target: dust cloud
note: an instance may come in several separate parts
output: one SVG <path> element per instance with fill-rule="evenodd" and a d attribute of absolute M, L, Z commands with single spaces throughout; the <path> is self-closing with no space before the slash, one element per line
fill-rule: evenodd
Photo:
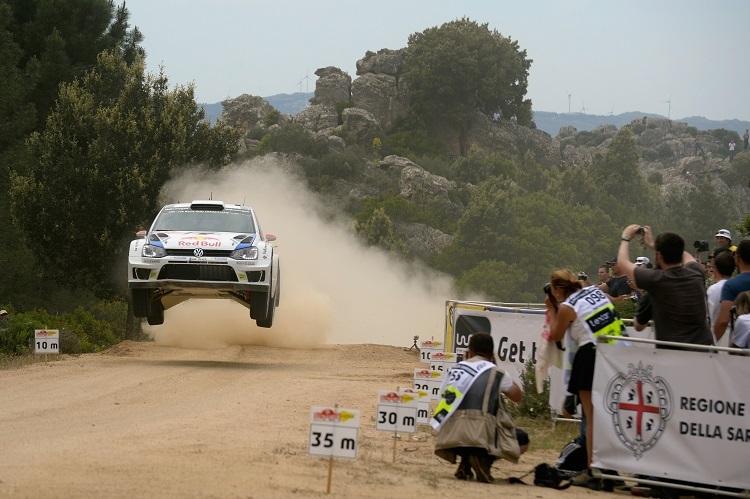
<path fill-rule="evenodd" d="M 325 204 L 308 191 L 292 172 L 297 166 L 278 159 L 265 157 L 226 167 L 220 171 L 211 173 L 198 169 L 182 170 L 163 188 L 161 201 L 165 204 L 209 198 L 253 206 L 265 233 L 276 235 L 275 250 L 280 255 L 281 297 L 272 328 L 258 328 L 249 316 L 249 310 L 230 300 L 191 299 L 166 311 L 164 326 L 144 326 L 158 343 L 187 348 L 220 348 L 232 345 L 263 345 L 281 347 L 308 348 L 326 344 L 379 344 L 411 347 L 414 337 L 442 339 L 444 334 L 444 302 L 452 297 L 452 281 L 447 277 L 400 261 L 379 249 L 364 246 L 346 225 L 352 222 L 332 219 Z"/>

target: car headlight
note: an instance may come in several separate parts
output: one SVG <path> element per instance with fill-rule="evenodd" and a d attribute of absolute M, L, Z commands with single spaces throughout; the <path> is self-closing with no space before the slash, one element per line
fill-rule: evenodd
<path fill-rule="evenodd" d="M 233 251 L 230 255 L 231 258 L 239 260 L 256 260 L 258 255 L 258 249 L 255 247 L 250 247 L 246 248 Z"/>
<path fill-rule="evenodd" d="M 164 248 L 157 246 L 148 244 L 143 246 L 142 253 L 142 257 L 151 258 L 158 258 L 166 256 L 166 251 Z"/>

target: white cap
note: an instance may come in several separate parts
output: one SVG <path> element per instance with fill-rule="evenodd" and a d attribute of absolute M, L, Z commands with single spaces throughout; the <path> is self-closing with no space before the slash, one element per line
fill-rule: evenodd
<path fill-rule="evenodd" d="M 635 265 L 640 266 L 649 264 L 650 262 L 649 258 L 644 256 L 640 256 L 639 258 L 638 256 L 635 262 Z"/>
<path fill-rule="evenodd" d="M 715 237 L 724 237 L 730 240 L 732 239 L 731 234 L 727 229 L 721 229 L 716 233 Z"/>
<path fill-rule="evenodd" d="M 8 315 L 8 312 L 5 310 L 0 310 L 0 315 Z"/>

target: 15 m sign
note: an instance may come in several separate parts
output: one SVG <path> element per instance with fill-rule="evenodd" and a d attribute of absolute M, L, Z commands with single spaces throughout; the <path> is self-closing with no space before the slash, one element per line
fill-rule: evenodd
<path fill-rule="evenodd" d="M 311 421 L 308 454 L 314 456 L 327 457 L 348 458 L 352 459 L 356 458 L 358 442 L 358 433 L 360 417 L 359 410 L 324 407 L 311 407 Z"/>
<path fill-rule="evenodd" d="M 35 330 L 35 354 L 59 354 L 59 339 L 60 337 L 59 330 L 48 330 Z"/>

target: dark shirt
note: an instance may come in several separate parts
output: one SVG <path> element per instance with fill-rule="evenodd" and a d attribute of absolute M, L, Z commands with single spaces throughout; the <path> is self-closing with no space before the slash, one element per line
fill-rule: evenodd
<path fill-rule="evenodd" d="M 706 345 L 713 345 L 713 338 L 708 325 L 705 280 L 703 270 L 697 262 L 690 262 L 685 265 L 669 268 L 665 270 L 638 267 L 634 271 L 636 285 L 649 293 L 652 305 L 656 340 Z"/>
<path fill-rule="evenodd" d="M 627 276 L 622 276 L 616 277 L 610 279 L 607 283 L 609 289 L 608 294 L 613 297 L 617 297 L 631 294 L 632 290 L 629 285 Z"/>

